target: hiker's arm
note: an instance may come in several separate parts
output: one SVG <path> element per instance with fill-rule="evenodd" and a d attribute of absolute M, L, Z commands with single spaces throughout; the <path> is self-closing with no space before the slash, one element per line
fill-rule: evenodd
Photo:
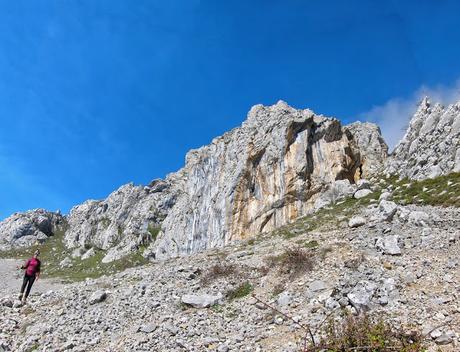
<path fill-rule="evenodd" d="M 26 269 L 27 268 L 29 264 L 29 260 L 28 259 L 25 263 L 25 265 L 24 263 L 21 267 L 21 269 Z"/>

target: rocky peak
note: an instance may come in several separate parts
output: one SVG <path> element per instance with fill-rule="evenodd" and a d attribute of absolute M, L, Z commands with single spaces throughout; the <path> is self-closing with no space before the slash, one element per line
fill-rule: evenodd
<path fill-rule="evenodd" d="M 296 109 L 280 101 L 272 106 L 257 105 L 251 108 L 245 121 L 238 127 L 213 140 L 210 144 L 188 152 L 184 168 L 167 176 L 165 180 L 154 180 L 147 186 L 124 185 L 103 200 L 91 200 L 73 208 L 68 217 L 68 229 L 65 235 L 65 242 L 68 247 L 94 247 L 108 251 L 103 261 L 112 261 L 128 254 L 151 242 L 146 254 L 159 259 L 198 252 L 208 248 L 221 247 L 233 241 L 248 238 L 265 231 L 270 231 L 291 221 L 336 198 L 337 189 L 351 190 L 350 185 L 364 177 L 370 177 L 378 172 L 387 154 L 387 148 L 376 125 L 365 123 L 357 123 L 343 127 L 339 120 L 319 115 L 308 109 Z M 332 194 L 325 199 L 319 199 L 327 189 Z"/>
<path fill-rule="evenodd" d="M 104 200 L 100 201 L 90 200 L 71 209 L 68 219 L 69 228 L 65 235 L 65 239 L 67 247 L 95 247 L 101 249 L 108 250 L 108 254 L 102 261 L 112 261 L 137 250 L 139 246 L 148 243 L 151 239 L 151 229 L 158 227 L 165 217 L 174 200 L 174 196 L 170 190 L 170 184 L 162 180 L 154 180 L 147 186 L 136 186 L 131 183 L 122 186 L 111 194 Z"/>
<path fill-rule="evenodd" d="M 432 104 L 427 96 L 419 104 L 417 110 L 411 119 L 406 133 L 395 149 L 391 156 L 388 160 L 385 168 L 387 173 L 394 174 L 415 179 L 423 179 L 460 171 L 460 102 L 445 107 L 440 104 Z"/>
<path fill-rule="evenodd" d="M 249 112 L 247 120 L 239 127 L 213 140 L 211 144 L 187 153 L 186 166 L 176 174 L 180 176 L 176 185 L 181 184 L 177 200 L 164 221 L 159 238 L 149 250 L 154 256 L 161 259 L 177 255 L 193 253 L 208 248 L 222 246 L 232 241 L 250 237 L 258 233 L 279 227 L 310 211 L 321 193 L 337 180 L 346 179 L 353 183 L 363 175 L 371 175 L 379 168 L 370 161 L 386 157 L 387 147 L 381 138 L 379 129 L 373 124 L 354 125 L 345 129 L 338 120 L 314 114 L 311 110 L 297 110 L 281 101 L 271 106 L 255 105 Z M 358 130 L 366 133 L 366 139 L 353 135 Z M 369 148 L 369 140 L 375 148 Z"/>
<path fill-rule="evenodd" d="M 37 209 L 24 212 L 15 213 L 0 223 L 0 250 L 8 250 L 15 247 L 28 246 L 43 242 L 49 237 L 54 235 L 58 229 L 63 228 L 65 223 L 65 218 L 58 212 L 50 212 L 43 209 Z"/>

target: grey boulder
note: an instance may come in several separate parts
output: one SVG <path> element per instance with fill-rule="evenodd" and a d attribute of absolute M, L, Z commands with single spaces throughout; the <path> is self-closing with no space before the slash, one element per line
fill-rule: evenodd
<path fill-rule="evenodd" d="M 187 305 L 189 305 L 196 308 L 206 308 L 214 305 L 217 304 L 222 301 L 223 297 L 224 296 L 220 293 L 216 294 L 218 295 L 210 295 L 206 294 L 196 295 L 183 295 L 181 299 L 181 302 Z"/>

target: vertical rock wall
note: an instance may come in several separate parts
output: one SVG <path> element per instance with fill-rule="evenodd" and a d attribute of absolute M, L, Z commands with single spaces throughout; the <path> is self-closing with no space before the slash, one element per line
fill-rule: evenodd
<path fill-rule="evenodd" d="M 67 218 L 68 226 L 65 237 L 67 247 L 96 247 L 108 251 L 103 261 L 111 261 L 122 257 L 148 243 L 152 243 L 145 254 L 158 259 L 194 253 L 208 248 L 219 247 L 232 241 L 248 238 L 264 231 L 270 231 L 308 213 L 313 208 L 320 195 L 338 180 L 347 180 L 352 183 L 363 177 L 368 177 L 378 172 L 386 156 L 387 148 L 380 135 L 380 131 L 376 125 L 356 123 L 345 127 L 336 119 L 315 115 L 311 110 L 297 110 L 281 101 L 271 107 L 256 105 L 251 109 L 245 122 L 239 127 L 215 139 L 208 145 L 188 153 L 184 168 L 167 176 L 165 180 L 157 180 L 146 186 L 123 185 L 102 201 L 90 200 L 73 208 Z"/>
<path fill-rule="evenodd" d="M 295 110 L 282 101 L 270 107 L 259 105 L 252 108 L 247 119 L 241 126 L 212 141 L 210 145 L 188 152 L 185 166 L 178 174 L 182 180 L 182 189 L 174 206 L 163 223 L 160 238 L 152 245 L 151 252 L 159 259 L 196 252 L 211 247 L 222 246 L 231 241 L 247 238 L 263 231 L 269 231 L 307 213 L 313 207 L 316 197 L 336 180 L 347 179 L 354 183 L 359 168 L 365 176 L 375 171 L 375 167 L 365 160 L 372 160 L 386 155 L 386 144 L 381 140 L 379 128 L 373 127 L 367 132 L 371 139 L 381 141 L 376 150 L 368 148 L 361 150 L 360 140 L 352 136 L 353 128 L 344 129 L 338 120 L 315 115 L 311 110 Z M 363 131 L 369 126 L 361 126 Z"/>

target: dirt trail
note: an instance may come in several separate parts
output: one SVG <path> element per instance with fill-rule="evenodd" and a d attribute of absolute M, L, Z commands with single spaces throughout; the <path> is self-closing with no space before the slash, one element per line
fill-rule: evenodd
<path fill-rule="evenodd" d="M 16 296 L 20 290 L 24 273 L 23 270 L 18 269 L 23 262 L 22 260 L 10 259 L 4 259 L 0 258 L 0 298 L 13 295 Z M 54 280 L 41 278 L 33 284 L 31 295 L 32 296 L 38 293 L 43 293 L 52 290 L 57 290 L 64 285 Z"/>

